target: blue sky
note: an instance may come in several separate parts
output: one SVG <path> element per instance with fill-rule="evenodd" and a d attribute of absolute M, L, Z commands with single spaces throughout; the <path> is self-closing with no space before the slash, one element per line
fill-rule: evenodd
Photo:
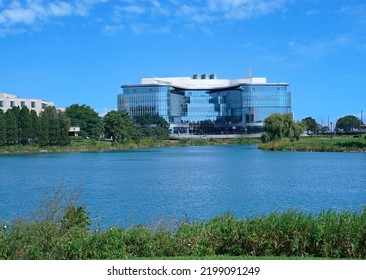
<path fill-rule="evenodd" d="M 100 113 L 116 108 L 116 100 L 122 84 L 139 83 L 141 77 L 166 76 L 191 76 L 196 73 L 216 73 L 219 78 L 239 78 L 247 76 L 248 68 L 252 68 L 252 76 L 267 77 L 267 82 L 286 82 L 290 84 L 294 117 L 298 120 L 310 116 L 326 126 L 328 117 L 333 121 L 342 116 L 350 114 L 359 116 L 362 109 L 366 121 L 366 2 L 362 0 L 217 0 L 143 0 L 139 1 L 123 0 L 72 0 L 54 1 L 32 0 L 0 0 L 0 92 L 7 92 L 23 97 L 33 97 L 53 101 L 57 107 L 66 107 L 74 103 L 87 104 Z"/>

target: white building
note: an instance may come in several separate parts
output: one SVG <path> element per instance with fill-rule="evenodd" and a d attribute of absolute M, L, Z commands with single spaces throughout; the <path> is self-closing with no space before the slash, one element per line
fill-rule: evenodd
<path fill-rule="evenodd" d="M 142 78 L 140 84 L 132 84 L 122 85 L 122 93 L 118 95 L 117 100 L 118 110 L 126 112 L 133 117 L 139 117 L 147 115 L 163 117 L 169 124 L 171 134 L 219 134 L 260 133 L 263 128 L 263 120 L 271 114 L 276 113 L 282 114 L 291 112 L 291 93 L 288 89 L 288 83 L 268 83 L 266 77 L 252 77 L 249 70 L 247 78 L 220 79 L 214 74 L 209 75 L 205 74 L 200 75 L 196 74 L 192 77 L 164 77 Z"/>
<path fill-rule="evenodd" d="M 5 112 L 9 109 L 10 109 L 17 106 L 20 107 L 27 106 L 29 110 L 33 110 L 37 112 L 37 115 L 47 107 L 50 106 L 54 106 L 54 103 L 52 102 L 45 101 L 40 99 L 28 98 L 21 98 L 17 96 L 11 94 L 5 93 L 0 93 L 0 110 L 2 110 Z"/>

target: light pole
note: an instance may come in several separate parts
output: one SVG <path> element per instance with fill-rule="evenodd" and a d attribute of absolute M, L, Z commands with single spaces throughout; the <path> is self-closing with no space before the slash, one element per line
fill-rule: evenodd
<path fill-rule="evenodd" d="M 332 128 L 333 123 L 331 122 L 330 121 L 330 125 L 331 131 L 330 129 L 331 137 L 332 139 L 333 136 L 333 126 Z"/>

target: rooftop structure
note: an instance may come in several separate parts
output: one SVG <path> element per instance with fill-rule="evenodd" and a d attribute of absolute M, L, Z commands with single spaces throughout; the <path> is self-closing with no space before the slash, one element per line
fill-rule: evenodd
<path fill-rule="evenodd" d="M 266 78 L 250 78 L 228 79 L 218 79 L 215 73 L 210 75 L 204 74 L 200 76 L 196 73 L 193 78 L 187 77 L 181 77 L 159 78 L 141 78 L 141 85 L 167 85 L 178 88 L 191 89 L 213 89 L 236 86 L 242 84 L 266 84 Z"/>

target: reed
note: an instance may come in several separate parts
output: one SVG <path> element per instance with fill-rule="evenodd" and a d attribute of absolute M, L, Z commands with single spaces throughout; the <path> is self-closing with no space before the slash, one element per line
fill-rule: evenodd
<path fill-rule="evenodd" d="M 219 215 L 209 221 L 195 221 L 191 222 L 187 219 L 176 224 L 174 228 L 138 226 L 127 228 L 112 227 L 104 231 L 90 229 L 89 219 L 84 207 L 71 204 L 64 204 L 66 208 L 61 211 L 62 215 L 34 220 L 18 220 L 11 223 L 2 223 L 0 234 L 0 259 L 100 259 L 171 258 L 215 256 L 272 257 L 282 257 L 362 259 L 366 259 L 366 208 L 361 212 L 338 211 L 330 210 L 315 214 L 310 214 L 296 211 L 274 212 L 267 215 L 256 217 L 239 218 L 230 213 Z"/>

